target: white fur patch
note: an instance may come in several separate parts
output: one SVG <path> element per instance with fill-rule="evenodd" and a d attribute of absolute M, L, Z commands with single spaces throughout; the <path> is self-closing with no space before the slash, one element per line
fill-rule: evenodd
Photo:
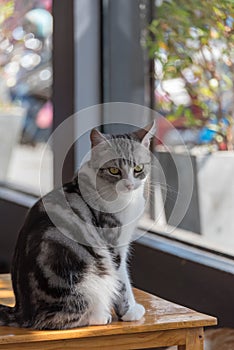
<path fill-rule="evenodd" d="M 124 321 L 137 321 L 141 319 L 144 315 L 145 313 L 145 309 L 141 304 L 137 304 L 137 303 L 132 307 L 127 311 L 127 312 L 121 319 Z"/>
<path fill-rule="evenodd" d="M 80 290 L 80 287 L 86 291 L 86 297 L 89 304 L 90 315 L 89 320 L 89 325 L 101 324 L 105 324 L 111 322 L 111 311 L 113 303 L 113 298 L 117 297 L 119 288 L 119 284 L 118 277 L 116 271 L 110 269 L 109 275 L 103 276 L 99 276 L 95 273 L 89 273 L 79 288 Z"/>

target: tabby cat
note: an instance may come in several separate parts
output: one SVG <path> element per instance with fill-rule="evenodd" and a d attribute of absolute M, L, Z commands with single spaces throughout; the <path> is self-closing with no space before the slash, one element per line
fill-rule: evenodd
<path fill-rule="evenodd" d="M 16 246 L 12 268 L 12 280 L 16 301 L 15 307 L 0 306 L 0 325 L 4 325 L 37 329 L 66 329 L 89 325 L 99 325 L 111 322 L 113 308 L 119 319 L 126 321 L 140 320 L 145 312 L 144 307 L 135 301 L 127 270 L 127 258 L 132 235 L 145 206 L 145 187 L 150 170 L 151 157 L 149 149 L 150 141 L 155 132 L 155 122 L 153 124 L 130 134 L 118 135 L 105 135 L 93 128 L 90 136 L 92 147 L 90 160 L 84 163 L 73 180 L 43 197 L 32 207 L 20 232 Z"/>

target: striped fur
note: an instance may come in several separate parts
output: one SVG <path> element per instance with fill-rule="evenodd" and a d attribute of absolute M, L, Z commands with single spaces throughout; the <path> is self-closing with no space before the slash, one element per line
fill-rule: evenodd
<path fill-rule="evenodd" d="M 111 322 L 111 311 L 114 306 L 117 316 L 127 321 L 140 319 L 144 313 L 144 308 L 135 302 L 130 283 L 127 270 L 127 260 L 129 245 L 133 231 L 144 208 L 145 200 L 143 195 L 144 185 L 150 169 L 150 157 L 148 149 L 142 146 L 142 141 L 151 135 L 146 131 L 143 138 L 139 138 L 137 133 L 130 135 L 115 136 L 106 138 L 96 131 L 91 133 L 92 147 L 92 159 L 84 164 L 73 181 L 41 198 L 31 209 L 20 232 L 15 250 L 12 271 L 12 277 L 13 287 L 16 299 L 16 304 L 14 308 L 0 306 L 0 325 L 27 327 L 38 329 L 63 329 Z M 121 176 L 113 176 L 108 171 L 108 167 L 118 167 L 121 171 Z M 144 170 L 134 175 L 133 168 L 137 164 L 144 164 Z M 129 191 L 126 186 L 131 183 L 134 188 Z"/>

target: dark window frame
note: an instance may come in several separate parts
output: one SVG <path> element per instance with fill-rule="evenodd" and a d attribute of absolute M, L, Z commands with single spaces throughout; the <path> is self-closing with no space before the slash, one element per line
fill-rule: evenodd
<path fill-rule="evenodd" d="M 75 110 L 75 85 L 74 81 L 75 67 L 74 44 L 74 0 L 58 1 L 60 0 L 53 0 L 54 31 L 53 32 L 53 70 L 54 74 L 53 85 L 53 95 L 54 115 L 55 117 L 53 127 L 53 131 L 68 117 L 74 114 Z M 65 182 L 70 180 L 73 176 L 75 168 L 75 151 L 73 146 L 67 156 L 63 168 L 63 179 Z M 54 161 L 54 185 L 59 184 L 58 174 L 60 173 L 59 164 L 59 157 L 56 151 L 60 146 L 61 140 L 57 139 L 53 139 Z M 73 134 L 74 126 L 70 125 L 69 133 Z"/>

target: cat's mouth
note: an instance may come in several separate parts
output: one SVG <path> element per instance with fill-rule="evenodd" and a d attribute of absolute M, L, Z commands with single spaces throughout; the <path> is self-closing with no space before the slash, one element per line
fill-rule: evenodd
<path fill-rule="evenodd" d="M 124 194 L 130 193 L 135 190 L 135 188 L 134 184 L 129 181 L 125 180 L 122 180 L 118 182 L 116 186 L 116 192 L 119 193 L 126 193 Z"/>

